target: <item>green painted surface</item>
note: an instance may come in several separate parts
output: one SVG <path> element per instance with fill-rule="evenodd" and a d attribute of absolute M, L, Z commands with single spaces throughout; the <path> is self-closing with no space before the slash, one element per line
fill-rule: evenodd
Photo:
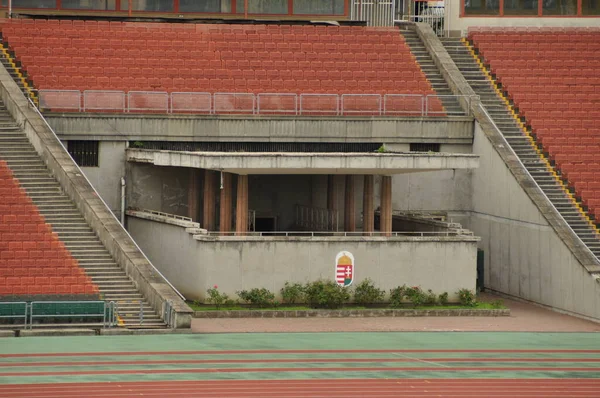
<path fill-rule="evenodd" d="M 10 338 L 0 339 L 0 354 L 79 353 L 83 355 L 48 357 L 35 356 L 0 358 L 0 384 L 173 380 L 357 378 L 596 378 L 600 376 L 600 340 L 597 333 L 509 333 L 436 332 L 418 333 L 400 332 L 396 333 L 283 333 L 261 334 L 209 334 L 132 336 Z M 396 352 L 294 353 L 277 352 L 281 350 L 399 350 Z M 461 352 L 461 350 L 579 350 L 574 352 Z M 266 350 L 275 352 L 261 353 L 222 353 L 231 350 Z M 459 350 L 456 352 L 411 352 L 407 350 Z M 444 358 L 466 358 L 469 362 L 444 361 Z M 540 362 L 531 359 L 566 359 L 567 360 Z M 280 362 L 264 362 L 272 359 L 287 359 L 292 361 Z M 179 363 L 152 363 L 152 361 L 183 361 Z M 319 362 L 315 359 L 335 359 L 337 362 Z M 252 360 L 252 362 L 229 362 L 232 360 Z M 353 362 L 352 359 L 369 359 L 364 362 Z M 94 355 L 94 353 L 115 353 L 111 355 Z M 295 361 L 299 359 L 313 359 L 309 362 Z M 96 374 L 77 374 L 77 372 L 91 372 Z M 154 352 L 150 355 L 140 355 L 144 352 Z M 513 361 L 496 361 L 503 358 Z"/>

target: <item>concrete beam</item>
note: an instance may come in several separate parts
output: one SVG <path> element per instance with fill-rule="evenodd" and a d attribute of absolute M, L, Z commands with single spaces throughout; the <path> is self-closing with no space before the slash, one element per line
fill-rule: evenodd
<path fill-rule="evenodd" d="M 220 171 L 237 174 L 361 174 L 384 174 L 388 175 L 415 172 L 458 169 L 471 169 L 479 167 L 479 157 L 471 154 L 431 153 L 238 153 L 167 151 L 136 149 L 129 148 L 126 153 L 128 162 L 150 163 L 159 166 L 197 168 Z"/>
<path fill-rule="evenodd" d="M 167 141 L 259 142 L 374 142 L 390 144 L 421 142 L 419 143 L 471 144 L 473 139 L 473 117 L 398 117 L 331 117 L 237 116 L 144 115 L 75 114 L 45 114 L 48 121 L 62 140 L 81 140 L 134 141 L 138 140 Z"/>

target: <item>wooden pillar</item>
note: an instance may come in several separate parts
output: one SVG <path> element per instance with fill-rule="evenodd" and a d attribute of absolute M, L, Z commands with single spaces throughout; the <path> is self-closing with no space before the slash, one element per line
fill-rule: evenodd
<path fill-rule="evenodd" d="M 238 175 L 237 180 L 237 190 L 236 213 L 236 233 L 242 235 L 246 233 L 248 229 L 248 175 Z"/>
<path fill-rule="evenodd" d="M 216 208 L 215 204 L 216 186 L 216 181 L 217 173 L 213 171 L 209 170 L 205 170 L 204 177 L 203 202 L 203 215 L 201 227 L 209 231 L 215 231 L 215 214 Z"/>
<path fill-rule="evenodd" d="M 356 231 L 356 220 L 355 201 L 355 197 L 354 193 L 355 189 L 355 176 L 351 175 L 347 175 L 345 179 L 346 180 L 345 187 L 345 206 L 344 210 L 345 222 L 345 231 L 352 232 Z"/>
<path fill-rule="evenodd" d="M 380 218 L 380 230 L 384 236 L 391 236 L 392 226 L 392 176 L 382 176 L 381 187 L 381 195 Z"/>
<path fill-rule="evenodd" d="M 195 223 L 198 219 L 199 197 L 199 170 L 191 168 L 189 171 L 188 196 L 188 217 L 192 219 Z"/>
<path fill-rule="evenodd" d="M 222 173 L 222 187 L 220 191 L 220 232 L 231 232 L 232 228 L 232 210 L 233 212 L 232 203 L 232 174 L 228 173 Z"/>
<path fill-rule="evenodd" d="M 367 236 L 374 231 L 374 202 L 373 198 L 374 190 L 374 175 L 365 175 L 364 178 L 363 203 L 363 230 Z"/>

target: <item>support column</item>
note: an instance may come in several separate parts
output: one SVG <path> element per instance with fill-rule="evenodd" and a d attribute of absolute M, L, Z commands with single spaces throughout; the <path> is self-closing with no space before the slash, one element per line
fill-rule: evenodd
<path fill-rule="evenodd" d="M 220 191 L 220 232 L 231 232 L 232 228 L 232 210 L 233 212 L 232 203 L 232 174 L 228 173 L 222 173 L 222 187 Z"/>
<path fill-rule="evenodd" d="M 374 231 L 374 202 L 373 198 L 374 190 L 374 175 L 365 175 L 364 178 L 363 203 L 363 230 L 367 236 Z"/>
<path fill-rule="evenodd" d="M 336 180 L 335 179 L 335 175 L 328 175 L 327 190 L 327 209 L 330 210 L 336 210 L 337 208 L 337 191 L 335 185 Z"/>
<path fill-rule="evenodd" d="M 356 220 L 355 201 L 355 197 L 354 193 L 355 189 L 355 176 L 351 175 L 347 175 L 345 179 L 345 206 L 344 210 L 345 222 L 345 231 L 352 232 L 356 231 Z"/>
<path fill-rule="evenodd" d="M 246 233 L 248 229 L 248 175 L 238 175 L 237 180 L 237 190 L 236 213 L 236 233 L 242 235 Z"/>
<path fill-rule="evenodd" d="M 203 216 L 202 220 L 201 227 L 209 231 L 215 231 L 215 212 L 216 210 L 215 205 L 216 185 L 216 181 L 217 173 L 213 171 L 209 170 L 205 170 L 204 177 L 203 207 Z"/>
<path fill-rule="evenodd" d="M 392 176 L 382 176 L 381 187 L 381 195 L 380 218 L 380 230 L 384 236 L 391 236 L 392 226 Z"/>
<path fill-rule="evenodd" d="M 188 217 L 192 219 L 195 223 L 198 219 L 199 191 L 199 169 L 189 169 L 188 197 Z"/>

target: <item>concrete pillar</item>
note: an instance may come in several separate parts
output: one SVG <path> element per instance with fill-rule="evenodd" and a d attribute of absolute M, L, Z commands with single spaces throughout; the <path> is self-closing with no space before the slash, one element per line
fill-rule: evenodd
<path fill-rule="evenodd" d="M 228 173 L 222 173 L 222 187 L 220 191 L 220 232 L 230 232 L 232 229 L 232 214 L 233 210 L 232 205 L 232 174 Z"/>
<path fill-rule="evenodd" d="M 238 175 L 237 180 L 237 190 L 236 213 L 236 233 L 242 235 L 247 232 L 248 228 L 248 175 Z"/>
<path fill-rule="evenodd" d="M 216 185 L 216 181 L 217 173 L 213 171 L 209 170 L 205 170 L 204 175 L 203 209 L 203 216 L 202 220 L 201 227 L 210 231 L 215 231 L 215 213 L 216 209 L 215 205 Z"/>
<path fill-rule="evenodd" d="M 355 176 L 351 175 L 347 175 L 345 181 L 346 179 L 345 188 L 345 205 L 344 209 L 345 227 L 345 231 L 352 232 L 356 231 L 356 222 L 355 199 Z"/>
<path fill-rule="evenodd" d="M 199 195 L 199 169 L 189 169 L 188 197 L 188 217 L 194 221 L 198 221 Z"/>
<path fill-rule="evenodd" d="M 374 175 L 365 175 L 364 178 L 363 203 L 363 230 L 366 235 L 374 231 Z"/>
<path fill-rule="evenodd" d="M 330 210 L 337 210 L 337 193 L 338 193 L 336 189 L 335 182 L 336 182 L 335 175 L 328 175 L 327 190 L 327 209 Z"/>
<path fill-rule="evenodd" d="M 392 226 L 392 176 L 382 176 L 381 187 L 381 194 L 380 217 L 380 231 L 386 236 L 391 236 Z"/>

